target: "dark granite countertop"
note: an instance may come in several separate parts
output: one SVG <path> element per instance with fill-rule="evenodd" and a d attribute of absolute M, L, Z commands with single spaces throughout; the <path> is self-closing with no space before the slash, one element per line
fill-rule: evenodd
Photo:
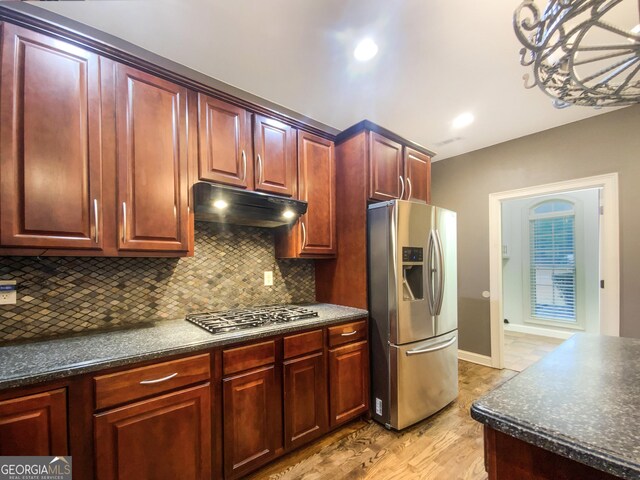
<path fill-rule="evenodd" d="M 472 404 L 471 413 L 473 418 L 501 432 L 608 473 L 627 479 L 640 479 L 640 339 L 636 339 L 577 334 L 535 364 Z"/>
<path fill-rule="evenodd" d="M 276 324 L 238 332 L 219 334 L 212 334 L 182 319 L 148 324 L 142 327 L 123 330 L 99 332 L 82 336 L 54 339 L 22 344 L 0 346 L 0 390 L 68 377 L 74 375 L 182 353 L 193 352 L 319 326 L 323 326 L 363 317 L 369 315 L 366 310 L 327 304 L 312 304 L 305 306 L 318 312 L 318 317 L 299 320 L 283 324 Z"/>

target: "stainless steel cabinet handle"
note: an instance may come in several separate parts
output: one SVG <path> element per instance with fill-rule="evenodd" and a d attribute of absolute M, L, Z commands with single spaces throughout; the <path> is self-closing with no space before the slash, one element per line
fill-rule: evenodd
<path fill-rule="evenodd" d="M 440 343 L 428 348 L 420 349 L 409 350 L 405 353 L 408 356 L 419 354 L 432 352 L 436 351 L 441 350 L 450 346 L 457 340 L 457 336 L 445 342 Z"/>
<path fill-rule="evenodd" d="M 95 228 L 94 232 L 95 244 L 99 243 L 99 219 L 98 204 L 98 200 L 94 199 L 93 203 L 94 209 L 94 216 Z"/>
<path fill-rule="evenodd" d="M 355 330 L 354 331 L 347 333 L 341 333 L 341 336 L 345 337 L 347 336 L 351 336 L 357 333 L 359 331 Z"/>
<path fill-rule="evenodd" d="M 241 180 L 245 181 L 247 176 L 247 162 L 246 157 L 245 150 L 242 150 L 241 157 L 242 155 L 243 167 L 243 179 Z"/>
<path fill-rule="evenodd" d="M 257 155 L 258 167 L 258 171 L 259 169 L 258 176 L 258 183 L 262 183 L 262 173 L 263 175 L 262 160 L 260 154 Z"/>
<path fill-rule="evenodd" d="M 409 200 L 411 199 L 412 191 L 412 187 L 411 182 L 409 177 L 408 176 L 406 180 L 408 189 L 407 200 Z"/>
<path fill-rule="evenodd" d="M 301 225 L 303 234 L 302 249 L 303 251 L 306 246 L 307 238 L 306 227 L 304 223 L 304 222 L 301 221 Z"/>
<path fill-rule="evenodd" d="M 123 221 L 123 229 L 122 227 L 123 242 L 126 242 L 127 238 L 127 230 L 126 232 L 127 226 L 127 213 L 126 202 L 122 201 Z"/>
<path fill-rule="evenodd" d="M 162 378 L 151 380 L 145 380 L 138 382 L 142 385 L 154 384 L 163 382 L 171 379 L 177 376 L 179 374 L 176 372 L 174 373 Z"/>
<path fill-rule="evenodd" d="M 401 176 L 399 176 L 399 178 L 401 185 L 401 193 L 399 197 L 399 199 L 403 199 L 405 190 L 405 186 L 403 177 Z"/>

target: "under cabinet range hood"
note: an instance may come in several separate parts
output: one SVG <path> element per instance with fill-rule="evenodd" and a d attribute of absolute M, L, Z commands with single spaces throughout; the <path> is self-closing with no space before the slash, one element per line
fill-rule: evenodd
<path fill-rule="evenodd" d="M 307 212 L 307 202 L 265 193 L 245 190 L 203 182 L 197 182 L 193 188 L 195 208 L 195 220 L 272 228 L 295 223 L 300 216 Z"/>

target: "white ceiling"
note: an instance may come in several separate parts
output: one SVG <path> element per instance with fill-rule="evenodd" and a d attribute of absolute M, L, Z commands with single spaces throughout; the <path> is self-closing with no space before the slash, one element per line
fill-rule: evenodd
<path fill-rule="evenodd" d="M 115 0 L 82 2 L 42 2 L 37 5 L 106 31 L 187 66 L 342 130 L 366 118 L 437 152 L 439 160 L 610 111 L 579 107 L 557 110 L 539 89 L 524 90 L 522 76 L 529 70 L 519 65 L 519 44 L 513 32 L 512 15 L 520 0 L 322 0 L 227 0 Z M 358 63 L 351 52 L 363 36 L 371 36 L 379 44 L 379 54 L 369 63 Z M 618 25 L 629 29 L 639 22 L 637 0 L 625 0 L 626 15 L 621 16 L 629 25 Z M 453 118 L 465 111 L 473 112 L 476 122 L 460 131 L 450 127 Z M 456 137 L 462 138 L 449 144 L 441 143 Z"/>

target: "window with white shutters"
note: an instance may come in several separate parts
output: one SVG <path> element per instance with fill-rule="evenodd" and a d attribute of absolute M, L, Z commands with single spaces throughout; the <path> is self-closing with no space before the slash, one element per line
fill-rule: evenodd
<path fill-rule="evenodd" d="M 575 230 L 575 209 L 571 202 L 560 200 L 548 200 L 531 208 L 529 220 L 530 276 L 530 316 L 535 319 L 573 323 L 577 323 L 576 306 L 576 253 Z"/>

